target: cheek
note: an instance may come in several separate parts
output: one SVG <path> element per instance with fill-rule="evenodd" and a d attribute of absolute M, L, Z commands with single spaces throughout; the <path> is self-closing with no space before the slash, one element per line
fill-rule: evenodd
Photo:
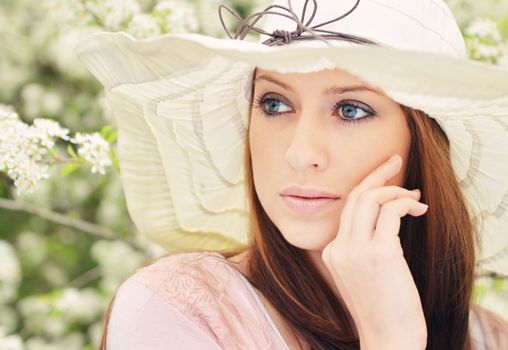
<path fill-rule="evenodd" d="M 274 169 L 277 165 L 276 159 L 278 152 L 277 147 L 281 147 L 277 143 L 276 135 L 271 135 L 270 130 L 259 125 L 260 122 L 252 121 L 249 130 L 249 144 L 251 156 L 254 179 L 259 179 L 267 177 L 267 174 L 273 173 Z M 277 164 L 280 168 L 281 163 Z"/>
<path fill-rule="evenodd" d="M 289 212 L 279 194 L 281 189 L 295 179 L 294 173 L 289 170 L 284 159 L 284 140 L 279 139 L 280 132 L 271 134 L 269 129 L 253 122 L 250 126 L 249 133 L 249 143 L 251 155 L 254 187 L 262 207 L 267 215 L 288 243 L 302 249 L 321 250 L 337 235 L 341 202 L 337 203 L 335 210 L 322 217 L 318 217 L 313 220 L 306 218 L 298 218 Z"/>
<path fill-rule="evenodd" d="M 276 167 L 280 168 L 281 164 L 277 159 L 278 155 L 277 144 L 271 136 L 268 129 L 262 127 L 259 123 L 254 120 L 251 123 L 249 130 L 249 144 L 252 164 L 253 178 L 256 191 L 260 200 L 263 200 L 266 193 L 274 190 L 274 184 L 272 184 L 270 180 L 274 178 L 270 174 L 278 173 Z"/>
<path fill-rule="evenodd" d="M 358 138 L 354 137 L 350 138 L 347 143 L 342 145 L 345 149 L 355 150 L 346 154 L 341 154 L 340 158 L 334 161 L 344 165 L 342 178 L 346 181 L 345 185 L 349 192 L 365 178 L 395 153 L 399 154 L 402 158 L 403 164 L 400 171 L 391 178 L 386 181 L 385 185 L 392 185 L 403 186 L 406 172 L 411 144 L 411 132 L 402 114 L 399 119 L 389 123 L 379 124 L 380 128 L 376 129 L 372 128 L 368 129 L 365 134 Z M 363 147 L 357 147 L 360 143 Z"/>
<path fill-rule="evenodd" d="M 332 151 L 328 153 L 329 161 L 325 176 L 321 177 L 322 184 L 335 189 L 344 196 L 334 209 L 325 215 L 311 220 L 295 217 L 290 214 L 279 196 L 279 190 L 289 182 L 296 179 L 295 173 L 288 169 L 284 159 L 284 140 L 280 139 L 281 132 L 271 132 L 262 121 L 251 123 L 249 131 L 249 144 L 251 153 L 254 185 L 258 197 L 262 206 L 266 213 L 287 241 L 294 246 L 304 249 L 320 251 L 337 235 L 340 223 L 340 216 L 348 193 L 370 173 L 393 154 L 397 153 L 402 156 L 405 166 L 408 157 L 410 144 L 410 131 L 406 124 L 387 124 L 379 123 L 380 128 L 370 128 L 361 133 L 354 133 L 350 131 L 334 138 L 339 143 L 329 146 L 333 150 L 343 150 L 336 152 Z M 403 185 L 404 177 L 404 172 L 402 171 L 391 179 L 387 181 L 386 185 Z"/>

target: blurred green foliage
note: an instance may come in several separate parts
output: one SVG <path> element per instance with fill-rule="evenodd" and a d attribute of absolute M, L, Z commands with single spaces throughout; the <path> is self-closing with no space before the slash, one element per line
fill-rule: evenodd
<path fill-rule="evenodd" d="M 50 178 L 40 183 L 34 194 L 20 198 L 16 195 L 12 182 L 0 172 L 0 198 L 23 202 L 23 210 L 0 209 L 0 282 L 0 344 L 10 344 L 12 349 L 92 349 L 96 347 L 101 327 L 102 314 L 114 290 L 125 276 L 150 257 L 161 254 L 160 250 L 137 236 L 127 211 L 117 162 L 103 177 L 74 164 L 52 168 Z M 218 3 L 229 3 L 244 17 L 267 1 L 233 0 L 229 1 L 203 0 L 180 1 L 128 0 L 44 0 L 35 2 L 27 0 L 0 0 L 0 103 L 13 106 L 23 121 L 30 123 L 36 118 L 52 118 L 73 132 L 98 132 L 113 144 L 116 139 L 115 122 L 105 102 L 102 88 L 81 65 L 73 54 L 73 47 L 84 35 L 99 30 L 128 30 L 140 37 L 193 28 L 202 33 L 215 36 L 224 36 L 218 20 L 210 21 L 211 13 L 215 16 Z M 503 37 L 508 38 L 508 2 L 504 0 L 448 0 L 449 4 L 463 29 L 479 17 L 489 18 L 496 22 Z M 487 277 L 479 280 L 475 294 L 486 306 L 508 315 L 508 287 L 506 281 Z M 113 233 L 114 239 L 97 237 L 71 226 L 59 224 L 31 212 L 35 208 L 60 213 L 79 222 L 86 221 Z M 61 151 L 73 158 L 75 150 L 69 145 Z M 189 9 L 193 11 L 196 24 L 188 20 Z M 90 309 L 88 315 L 79 305 Z"/>

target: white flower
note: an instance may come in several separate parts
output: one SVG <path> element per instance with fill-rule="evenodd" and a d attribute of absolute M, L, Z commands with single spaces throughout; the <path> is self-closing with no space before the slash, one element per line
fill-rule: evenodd
<path fill-rule="evenodd" d="M 0 104 L 0 121 L 3 120 L 17 120 L 18 118 L 18 116 L 12 106 L 11 106 Z"/>
<path fill-rule="evenodd" d="M 9 302 L 15 299 L 18 287 L 21 280 L 21 267 L 15 251 L 11 244 L 4 240 L 0 240 L 0 304 Z"/>
<path fill-rule="evenodd" d="M 41 114 L 41 110 L 42 108 L 41 103 L 44 93 L 44 88 L 42 85 L 35 83 L 31 83 L 24 86 L 21 91 L 21 96 L 23 104 L 23 115 L 31 119 L 32 119 Z"/>
<path fill-rule="evenodd" d="M 467 47 L 469 52 L 469 56 L 474 59 L 491 63 L 498 64 L 498 61 L 502 61 L 504 55 L 505 47 L 501 44 L 492 45 L 492 44 L 482 42 L 479 38 L 473 37 L 466 40 Z"/>
<path fill-rule="evenodd" d="M 61 96 L 56 91 L 52 90 L 47 90 L 43 96 L 41 103 L 42 105 L 42 109 L 44 113 L 49 115 L 54 116 L 58 115 L 61 111 L 63 107 L 63 101 Z"/>
<path fill-rule="evenodd" d="M 5 350 L 23 350 L 24 348 L 22 340 L 18 335 L 9 335 L 5 336 L 1 334 L 0 335 L 0 349 Z"/>
<path fill-rule="evenodd" d="M 136 14 L 132 19 L 129 24 L 128 31 L 134 36 L 140 38 L 146 38 L 156 36 L 160 34 L 161 30 L 160 25 L 155 21 L 153 17 L 146 14 Z"/>
<path fill-rule="evenodd" d="M 62 337 L 65 333 L 68 327 L 69 323 L 67 323 L 65 319 L 59 315 L 49 315 L 45 320 L 43 324 L 43 333 L 50 338 L 55 339 Z"/>
<path fill-rule="evenodd" d="M 36 73 L 35 70 L 35 65 L 32 61 L 31 48 L 18 44 L 15 50 L 2 50 L 2 59 L 0 59 L 0 69 L 1 73 L 0 78 L 0 100 L 7 101 L 15 99 L 19 93 L 19 89 L 30 81 Z M 0 47 L 10 47 L 8 43 L 18 39 L 14 37 L 11 38 L 2 31 L 2 36 L 0 36 Z M 9 57 L 9 51 L 16 52 L 16 57 Z M 5 27 L 0 22 L 0 28 L 4 29 L 9 25 L 5 23 Z M 24 57 L 25 53 L 28 57 Z"/>
<path fill-rule="evenodd" d="M 19 318 L 18 315 L 12 307 L 7 305 L 0 305 L 0 339 L 2 334 L 8 334 L 16 330 L 18 323 Z M 1 345 L 0 349 L 2 349 Z"/>
<path fill-rule="evenodd" d="M 496 42 L 502 42 L 502 37 L 497 27 L 497 23 L 490 19 L 486 18 L 477 18 L 468 25 L 465 29 L 465 33 L 470 36 L 487 39 Z"/>
<path fill-rule="evenodd" d="M 48 15 L 57 25 L 62 26 L 62 29 L 66 29 L 69 27 L 77 25 L 75 24 L 83 25 L 90 20 L 90 16 L 85 11 L 83 4 L 80 0 L 42 0 L 42 9 L 44 9 Z"/>
<path fill-rule="evenodd" d="M 469 23 L 464 30 L 466 45 L 468 49 L 469 55 L 472 59 L 478 60 L 493 64 L 505 65 L 505 57 L 508 53 L 508 41 L 503 39 L 496 22 L 491 19 L 485 18 L 476 18 Z"/>
<path fill-rule="evenodd" d="M 137 252 L 126 243 L 120 240 L 111 241 L 99 240 L 92 246 L 91 253 L 92 257 L 98 262 L 102 272 L 103 279 L 101 283 L 103 288 L 109 292 L 113 293 L 123 280 L 126 277 L 145 262 L 146 258 L 141 254 Z"/>
<path fill-rule="evenodd" d="M 92 173 L 105 174 L 105 167 L 112 165 L 110 157 L 110 145 L 99 133 L 86 134 L 76 133 L 75 137 L 70 138 L 68 129 L 62 127 L 55 120 L 39 118 L 34 120 L 33 125 L 29 126 L 21 121 L 11 107 L 0 105 L 0 170 L 6 173 L 13 180 L 19 194 L 26 192 L 33 192 L 34 187 L 40 180 L 49 178 L 49 168 L 46 157 L 55 146 L 55 139 L 59 138 L 79 145 L 78 153 L 84 161 L 92 165 Z"/>
<path fill-rule="evenodd" d="M 92 173 L 98 172 L 104 175 L 106 167 L 112 164 L 109 154 L 110 154 L 110 144 L 98 133 L 84 134 L 77 132 L 74 137 L 69 140 L 79 146 L 77 153 L 88 163 L 92 165 Z"/>
<path fill-rule="evenodd" d="M 40 264 L 48 257 L 48 252 L 45 241 L 42 234 L 38 234 L 34 232 L 28 231 L 24 231 L 17 235 L 16 242 L 16 247 L 23 262 L 28 264 L 30 266 L 35 266 Z"/>
<path fill-rule="evenodd" d="M 22 299 L 18 301 L 17 306 L 19 312 L 23 318 L 24 322 L 24 327 L 31 333 L 40 333 L 43 331 L 45 322 L 50 315 L 52 310 L 51 302 L 43 298 L 36 296 L 30 296 Z"/>
<path fill-rule="evenodd" d="M 50 285 L 55 287 L 64 285 L 64 284 L 68 283 L 70 278 L 68 274 L 66 269 L 60 264 L 58 264 L 51 260 L 47 260 L 43 265 L 39 267 L 40 274 L 43 279 Z"/>
<path fill-rule="evenodd" d="M 139 4 L 134 0 L 90 0 L 86 2 L 86 8 L 90 11 L 102 21 L 104 26 L 111 31 L 121 30 L 135 14 L 141 11 Z"/>
<path fill-rule="evenodd" d="M 186 2 L 171 0 L 159 2 L 155 7 L 152 13 L 152 15 L 159 19 L 164 32 L 174 33 L 195 32 L 198 30 L 198 21 L 193 7 Z"/>
<path fill-rule="evenodd" d="M 41 180 L 49 177 L 49 168 L 47 164 L 39 163 L 54 145 L 54 138 L 57 137 L 67 139 L 68 130 L 60 127 L 56 121 L 45 119 L 36 120 L 32 126 L 30 126 L 22 122 L 12 108 L 0 105 L 0 171 L 6 172 L 9 177 L 13 180 L 19 194 L 26 192 L 32 192 L 36 184 Z"/>
<path fill-rule="evenodd" d="M 58 339 L 54 339 L 49 341 L 41 337 L 31 337 L 25 342 L 26 346 L 26 350 L 82 350 L 85 346 L 85 338 L 83 334 L 76 333 L 72 333 Z"/>
<path fill-rule="evenodd" d="M 65 140 L 69 140 L 68 133 L 69 135 L 69 130 L 60 126 L 55 120 L 40 118 L 34 120 L 33 125 L 35 130 L 37 130 L 34 136 L 40 139 L 42 144 L 46 144 L 48 138 L 53 138 L 57 137 Z"/>
<path fill-rule="evenodd" d="M 33 119 L 40 115 L 57 116 L 61 111 L 64 104 L 62 97 L 53 89 L 44 87 L 43 85 L 36 83 L 31 83 L 24 86 L 21 91 L 21 95 L 23 102 L 23 116 Z"/>
<path fill-rule="evenodd" d="M 70 28 L 64 31 L 58 33 L 58 36 L 53 38 L 47 50 L 47 54 L 48 58 L 58 70 L 67 76 L 68 78 L 80 80 L 88 80 L 92 77 L 79 60 L 72 49 L 85 37 L 100 30 L 100 27 L 94 26 L 88 26 L 86 27 L 80 27 Z M 45 101 L 49 97 L 45 96 L 41 103 L 41 108 L 49 108 L 51 101 Z"/>
<path fill-rule="evenodd" d="M 77 322 L 88 323 L 92 322 L 100 316 L 105 311 L 105 301 L 98 292 L 90 288 L 79 290 L 75 288 L 67 288 L 63 290 L 61 297 L 56 300 L 54 305 L 56 309 L 62 313 L 63 319 L 67 322 Z"/>
<path fill-rule="evenodd" d="M 508 54 L 504 54 L 500 59 L 499 57 L 497 64 L 504 67 L 508 67 Z"/>

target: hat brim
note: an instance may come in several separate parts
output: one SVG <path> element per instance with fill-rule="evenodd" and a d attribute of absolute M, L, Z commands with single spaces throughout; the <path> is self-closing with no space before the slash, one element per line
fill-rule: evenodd
<path fill-rule="evenodd" d="M 244 41 L 214 38 L 198 34 L 169 34 L 150 39 L 136 39 L 125 33 L 95 33 L 85 39 L 76 49 L 76 53 L 88 69 L 106 87 L 106 94 L 117 120 L 119 129 L 118 152 L 129 212 L 140 231 L 171 251 L 191 248 L 226 249 L 248 243 L 248 205 L 244 193 L 243 159 L 247 124 L 251 77 L 254 67 L 286 73 L 305 73 L 326 69 L 341 68 L 379 88 L 397 102 L 424 111 L 439 122 L 450 141 L 453 165 L 474 214 L 484 219 L 481 257 L 484 269 L 508 274 L 508 212 L 508 69 L 473 61 L 434 54 L 338 42 L 329 48 L 314 42 L 278 47 Z"/>

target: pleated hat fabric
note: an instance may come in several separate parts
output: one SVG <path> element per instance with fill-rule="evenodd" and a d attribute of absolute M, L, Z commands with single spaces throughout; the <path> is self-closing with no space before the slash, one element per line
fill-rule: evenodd
<path fill-rule="evenodd" d="M 196 248 L 211 249 L 226 249 L 248 244 L 248 204 L 245 192 L 243 163 L 253 71 L 255 67 L 284 73 L 297 72 L 304 73 L 336 68 L 344 69 L 382 90 L 397 102 L 423 111 L 437 120 L 450 141 L 452 163 L 475 221 L 482 222 L 481 232 L 482 246 L 479 255 L 479 269 L 508 274 L 508 70 L 467 59 L 463 38 L 451 12 L 441 0 L 362 0 L 347 17 L 319 28 L 355 35 L 375 41 L 380 45 L 365 45 L 336 40 L 295 41 L 287 45 L 270 47 L 261 43 L 270 37 L 261 34 L 259 42 L 214 38 L 198 34 L 169 34 L 150 39 L 136 39 L 125 33 L 95 33 L 77 45 L 76 53 L 91 73 L 104 85 L 107 97 L 118 122 L 118 153 L 129 212 L 139 230 L 170 251 Z M 347 11 L 356 1 L 317 0 L 317 10 L 311 24 L 325 22 Z M 295 31 L 295 22 L 280 16 L 267 16 L 262 28 L 268 33 L 278 30 Z M 291 0 L 292 10 L 301 15 L 305 1 Z M 275 1 L 276 5 L 287 6 L 287 1 Z"/>

